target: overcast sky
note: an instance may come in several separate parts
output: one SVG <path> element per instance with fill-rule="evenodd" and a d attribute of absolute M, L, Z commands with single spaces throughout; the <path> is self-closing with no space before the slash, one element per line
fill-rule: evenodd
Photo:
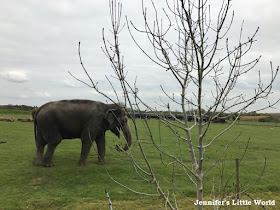
<path fill-rule="evenodd" d="M 10 104 L 39 106 L 49 101 L 78 98 L 96 100 L 106 102 L 104 98 L 85 85 L 78 82 L 68 74 L 68 70 L 77 77 L 86 81 L 86 77 L 79 62 L 78 51 L 78 42 L 81 41 L 81 52 L 85 66 L 94 81 L 98 83 L 98 89 L 108 94 L 114 94 L 105 77 L 113 74 L 108 61 L 101 49 L 103 45 L 102 38 L 102 28 L 105 28 L 106 36 L 110 40 L 110 22 L 108 0 L 40 0 L 10 0 L 1 2 L 0 13 L 0 104 Z M 251 51 L 250 56 L 257 57 L 262 54 L 261 61 L 256 68 L 254 75 L 261 69 L 264 83 L 269 80 L 270 66 L 272 60 L 274 68 L 280 64 L 280 25 L 279 0 L 232 0 L 232 8 L 235 12 L 235 22 L 228 38 L 235 38 L 235 33 L 238 37 L 241 23 L 245 19 L 244 34 L 252 34 L 258 26 L 261 27 L 257 36 L 257 41 Z M 125 27 L 120 36 L 121 50 L 125 59 L 126 70 L 132 82 L 137 75 L 137 82 L 140 93 L 144 100 L 152 106 L 158 106 L 154 101 L 167 100 L 161 90 L 160 84 L 170 93 L 179 93 L 171 75 L 149 61 L 141 52 L 133 42 Z M 139 27 L 143 27 L 143 20 L 140 0 L 120 0 L 123 4 L 123 13 Z M 255 77 L 249 74 L 240 81 L 237 91 L 248 92 L 253 90 Z M 280 97 L 280 80 L 278 76 L 273 89 L 274 94 L 270 98 L 271 102 Z M 135 32 L 135 36 L 140 39 L 139 42 L 145 46 L 148 42 Z M 274 110 L 268 110 L 268 112 L 280 112 L 279 103 Z M 213 5 L 212 11 L 214 11 L 217 5 Z M 264 104 L 257 104 L 258 108 Z M 178 109 L 174 105 L 173 110 Z"/>

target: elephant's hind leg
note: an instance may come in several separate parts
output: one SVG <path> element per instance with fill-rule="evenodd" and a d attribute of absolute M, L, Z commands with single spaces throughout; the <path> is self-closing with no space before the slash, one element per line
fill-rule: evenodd
<path fill-rule="evenodd" d="M 47 143 L 43 138 L 40 131 L 39 133 L 38 131 L 36 141 L 36 146 L 37 148 L 35 156 L 33 161 L 33 165 L 36 166 L 42 166 L 43 164 L 43 158 L 44 152 L 44 148 Z"/>

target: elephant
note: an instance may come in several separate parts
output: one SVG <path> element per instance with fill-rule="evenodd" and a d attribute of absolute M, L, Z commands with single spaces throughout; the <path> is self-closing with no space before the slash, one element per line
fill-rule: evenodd
<path fill-rule="evenodd" d="M 34 158 L 33 165 L 40 166 L 50 167 L 54 165 L 52 160 L 55 149 L 60 142 L 64 139 L 80 138 L 82 143 L 81 153 L 78 165 L 83 166 L 87 165 L 86 160 L 93 142 L 96 141 L 98 156 L 98 164 L 105 164 L 105 132 L 109 130 L 120 138 L 120 130 L 122 130 L 126 143 L 122 149 L 118 144 L 115 148 L 119 151 L 127 151 L 132 142 L 130 129 L 127 116 L 124 108 L 117 104 L 105 104 L 101 102 L 88 100 L 65 100 L 50 102 L 43 105 L 34 112 L 34 133 L 37 150 Z M 47 150 L 44 155 L 44 149 L 45 145 L 48 145 Z"/>

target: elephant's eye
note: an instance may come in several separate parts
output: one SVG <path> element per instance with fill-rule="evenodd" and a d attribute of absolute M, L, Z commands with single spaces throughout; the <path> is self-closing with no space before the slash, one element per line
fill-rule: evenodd
<path fill-rule="evenodd" d="M 121 124 L 124 125 L 127 123 L 127 119 L 126 118 L 122 120 Z"/>

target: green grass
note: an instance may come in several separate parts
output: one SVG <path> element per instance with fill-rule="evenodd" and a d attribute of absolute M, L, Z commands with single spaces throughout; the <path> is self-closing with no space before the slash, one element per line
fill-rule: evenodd
<path fill-rule="evenodd" d="M 7 144 L 0 144 L 0 209 L 108 209 L 108 205 L 105 190 L 109 191 L 110 197 L 116 209 L 129 209 L 134 208 L 141 209 L 148 209 L 147 206 L 153 206 L 157 209 L 162 209 L 164 204 L 161 199 L 135 194 L 117 184 L 109 177 L 107 172 L 117 181 L 137 191 L 154 194 L 156 190 L 153 185 L 142 180 L 135 172 L 127 155 L 116 151 L 115 144 L 124 145 L 122 141 L 107 131 L 106 159 L 107 163 L 105 167 L 97 164 L 96 145 L 92 148 L 88 160 L 88 166 L 84 167 L 77 166 L 80 153 L 81 143 L 79 139 L 65 140 L 58 146 L 54 156 L 54 162 L 55 166 L 51 168 L 35 167 L 32 163 L 35 152 L 35 144 L 32 123 L 16 122 L 0 122 L 0 141 L 7 141 Z M 245 189 L 255 183 L 262 171 L 265 157 L 267 161 L 265 171 L 259 182 L 247 192 L 254 197 L 261 199 L 277 199 L 279 204 L 280 178 L 279 173 L 280 169 L 279 142 L 280 127 L 237 125 L 222 136 L 204 153 L 204 167 L 205 171 L 216 160 L 231 141 L 241 134 L 229 148 L 226 155 L 221 159 L 225 165 L 223 182 L 225 182 L 235 169 L 235 158 L 239 158 L 243 155 L 248 139 L 250 138 L 249 147 L 240 167 L 240 183 Z M 174 186 L 190 198 L 195 198 L 196 192 L 194 186 L 187 177 L 185 171 L 177 164 L 171 164 L 172 160 L 165 156 L 160 156 L 159 152 L 154 148 L 145 131 L 145 126 L 138 120 L 139 133 L 145 153 L 149 160 L 165 192 L 172 192 L 173 186 L 167 183 L 174 177 Z M 149 120 L 153 136 L 158 145 L 183 161 L 191 168 L 191 163 L 188 153 L 188 148 L 186 144 L 173 136 L 167 128 L 161 125 L 161 136 L 158 132 L 158 122 L 154 120 Z M 214 180 L 216 191 L 219 185 L 220 170 L 221 162 L 204 176 L 205 197 L 209 197 Z M 147 169 L 136 142 L 130 147 L 138 165 Z M 212 124 L 206 142 L 210 140 L 219 131 L 225 128 L 226 124 Z M 30 118 L 30 112 L 19 112 L 15 113 L 0 111 L 0 116 L 12 116 L 16 118 Z M 179 195 L 178 200 L 179 204 L 193 208 L 193 204 Z M 235 175 L 229 181 L 228 190 L 234 190 Z M 196 132 L 193 137 L 196 145 Z M 139 172 L 143 176 L 150 180 L 150 178 Z M 133 126 L 131 122 L 132 131 Z"/>

